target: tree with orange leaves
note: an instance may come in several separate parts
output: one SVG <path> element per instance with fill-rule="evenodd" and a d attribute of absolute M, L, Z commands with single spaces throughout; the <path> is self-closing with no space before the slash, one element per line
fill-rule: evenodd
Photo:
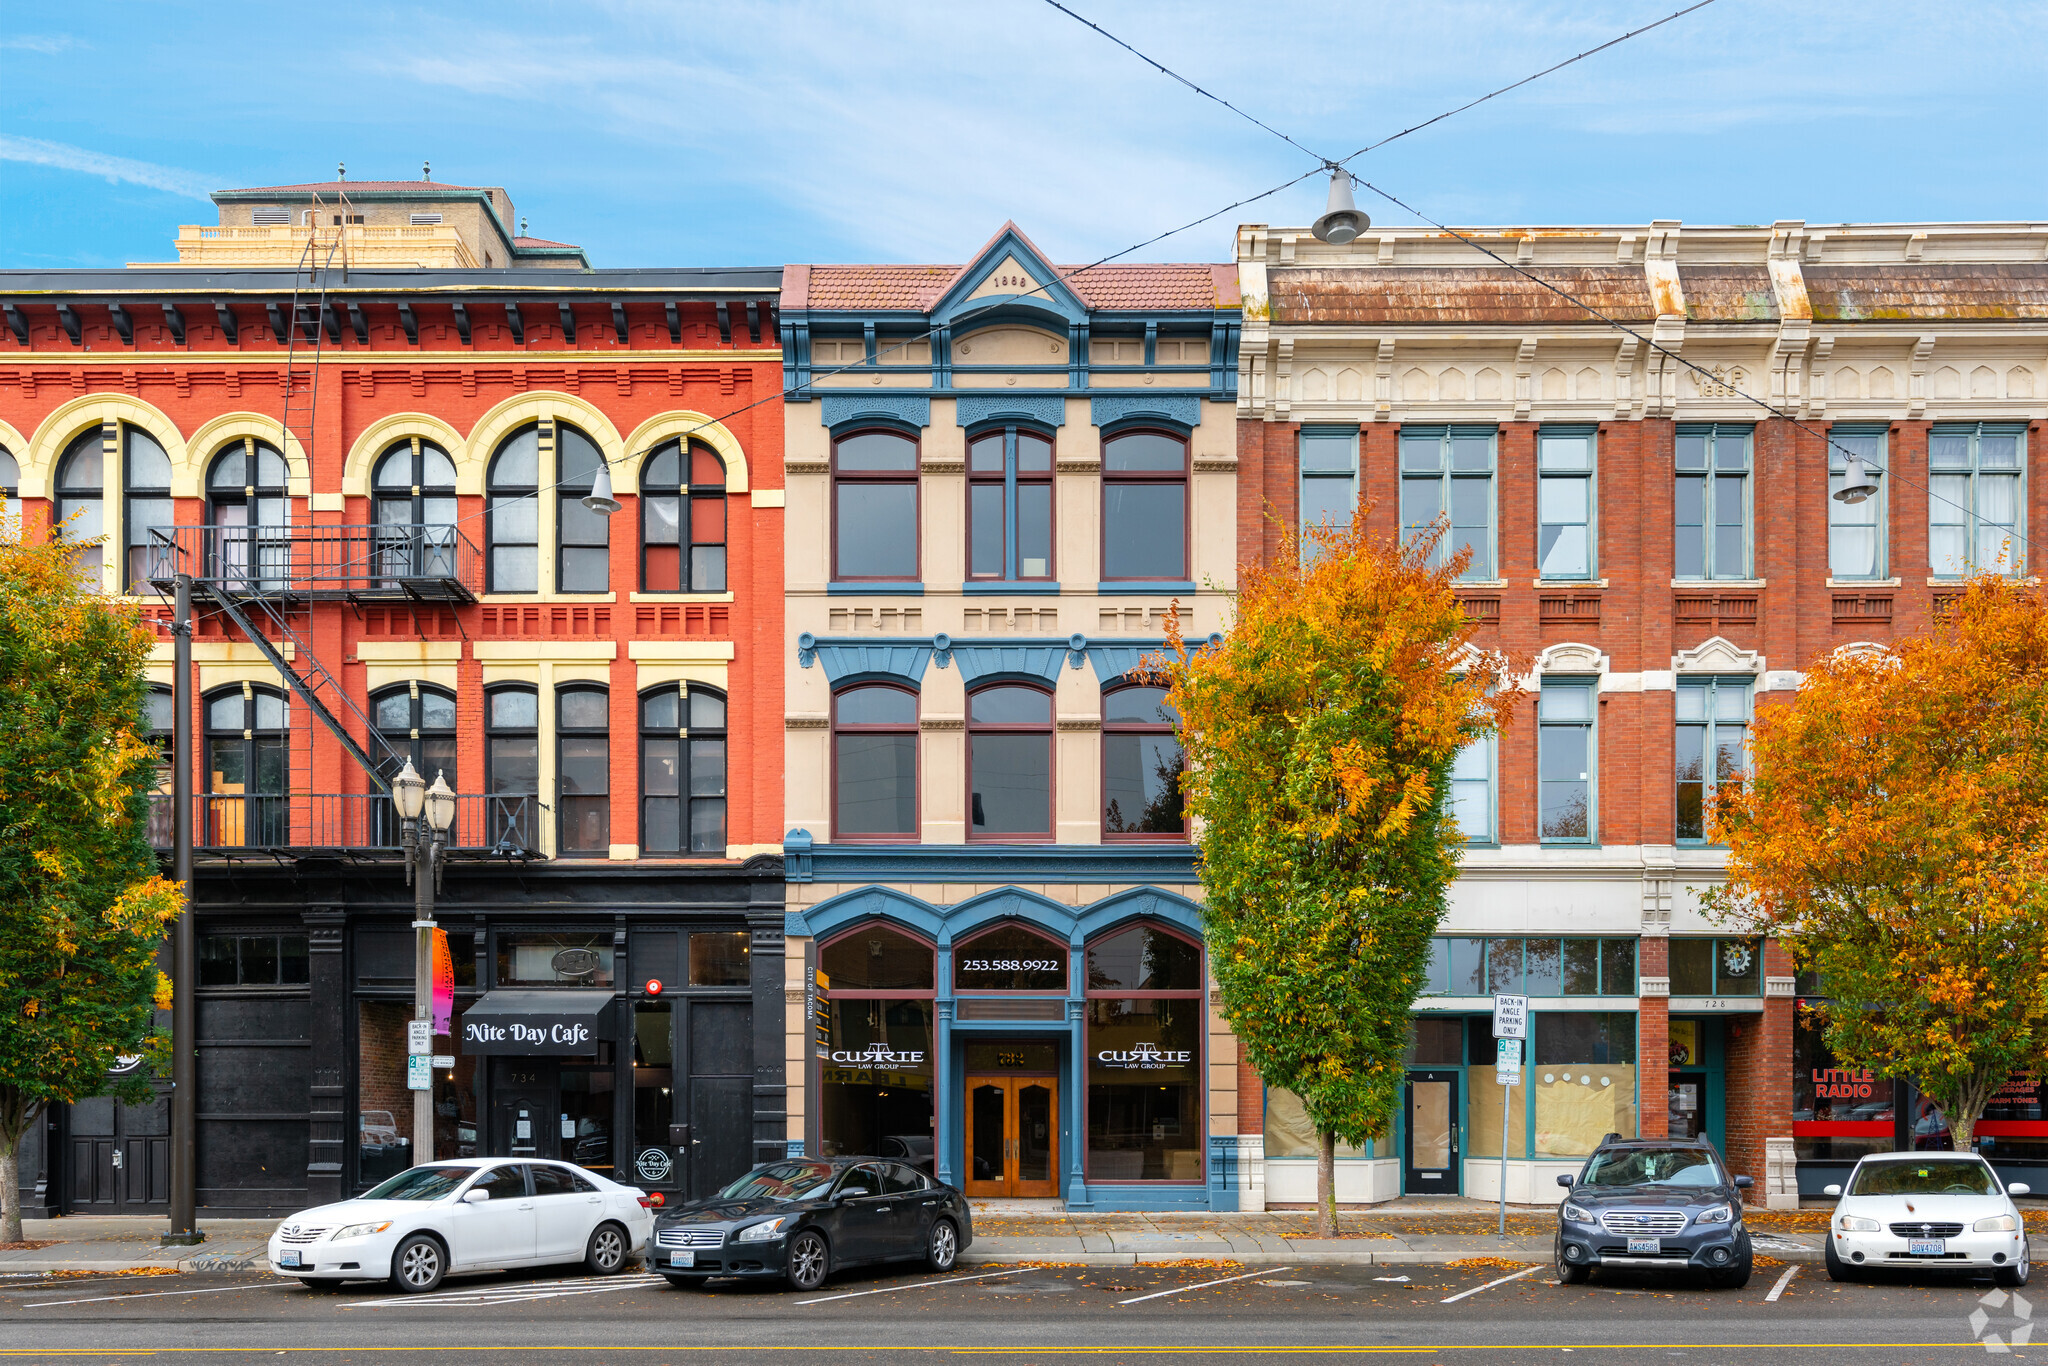
<path fill-rule="evenodd" d="M 1969 1150 L 1983 1110 L 2010 1076 L 2048 1060 L 2048 605 L 2035 590 L 1986 574 L 1973 580 L 1939 613 L 1932 630 L 1882 651 L 1842 652 L 1817 660 L 1788 704 L 1761 709 L 1750 734 L 1752 776 L 1743 787 L 1724 787 L 1716 808 L 1716 837 L 1729 846 L 1728 883 L 1707 899 L 1727 920 L 1782 938 L 1796 966 L 1817 971 L 1830 1003 L 1823 1008 L 1826 1043 L 1842 1065 L 1912 1080 L 1945 1113 L 1958 1150 Z"/>
<path fill-rule="evenodd" d="M 1169 655 L 1155 662 L 1169 685 L 1187 757 L 1187 811 L 1197 819 L 1211 971 L 1221 990 L 1221 1007 L 1251 1065 L 1268 1084 L 1296 1092 L 1319 1135 L 1318 1228 L 1335 1232 L 1334 1145 L 1385 1136 L 1398 1107 L 1413 1003 L 1420 990 L 1463 840 L 1445 800 L 1451 764 L 1463 746 L 1504 726 L 1520 693 L 1505 657 L 1469 648 L 1474 629 L 1452 589 L 1470 551 L 1437 561 L 1442 526 L 1399 545 L 1371 536 L 1362 510 L 1350 529 L 1312 528 L 1305 549 L 1290 537 L 1274 563 L 1242 572 L 1234 624 L 1217 647 L 1190 650 L 1173 625 Z"/>

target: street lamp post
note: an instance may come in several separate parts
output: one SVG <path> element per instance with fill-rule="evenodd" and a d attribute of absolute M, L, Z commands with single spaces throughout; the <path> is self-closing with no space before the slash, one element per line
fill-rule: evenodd
<path fill-rule="evenodd" d="M 430 789 L 408 759 L 391 786 L 394 803 L 402 822 L 402 839 L 408 879 L 414 890 L 415 970 L 414 1034 L 425 1034 L 428 1054 L 432 1045 L 434 908 L 447 829 L 454 817 L 455 796 L 439 772 Z M 409 1039 L 409 1085 L 413 1087 L 414 1113 L 412 1152 L 415 1165 L 434 1159 L 434 1120 L 430 1065 L 425 1068 L 425 1086 L 415 1079 L 423 1064 L 411 1061 L 419 1048 Z"/>

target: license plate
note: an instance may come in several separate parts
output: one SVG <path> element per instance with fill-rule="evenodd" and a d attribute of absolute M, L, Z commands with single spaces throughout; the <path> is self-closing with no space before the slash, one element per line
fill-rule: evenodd
<path fill-rule="evenodd" d="M 1632 1237 L 1627 1240 L 1627 1252 L 1632 1255 L 1658 1255 L 1661 1251 L 1661 1241 L 1656 1238 L 1636 1238 Z"/>
<path fill-rule="evenodd" d="M 282 1250 L 280 1253 L 279 1262 L 282 1267 L 295 1268 L 302 1266 L 300 1250 Z"/>
<path fill-rule="evenodd" d="M 1945 1239 L 1909 1239 L 1907 1253 L 1912 1256 L 1944 1256 L 1946 1252 Z"/>
<path fill-rule="evenodd" d="M 695 1253 L 690 1251 L 672 1252 L 669 1264 L 673 1267 L 693 1267 L 695 1263 Z"/>

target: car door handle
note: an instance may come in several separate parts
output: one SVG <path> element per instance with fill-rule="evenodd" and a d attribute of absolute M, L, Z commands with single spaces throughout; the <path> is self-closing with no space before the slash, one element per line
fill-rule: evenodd
<path fill-rule="evenodd" d="M 516 1208 L 520 1210 L 531 1210 L 535 1208 L 533 1202 L 530 1201 L 519 1204 Z"/>

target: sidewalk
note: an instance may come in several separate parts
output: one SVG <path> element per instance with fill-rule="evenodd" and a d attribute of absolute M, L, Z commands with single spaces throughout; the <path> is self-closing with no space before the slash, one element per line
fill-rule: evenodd
<path fill-rule="evenodd" d="M 1196 1259 L 1263 1264 L 1341 1263 L 1390 1266 L 1441 1263 L 1477 1258 L 1538 1264 L 1550 1260 L 1555 1219 L 1554 1207 L 1509 1207 L 1506 1237 L 1497 1235 L 1498 1207 L 1481 1201 L 1406 1197 L 1369 1208 L 1340 1211 L 1338 1238 L 1315 1238 L 1312 1214 L 1301 1210 L 1256 1214 L 1170 1213 L 1068 1213 L 1055 1202 L 1029 1206 L 974 1201 L 976 1238 L 965 1260 L 975 1263 L 1061 1262 L 1083 1264 L 1126 1264 Z M 186 1271 L 265 1269 L 264 1248 L 277 1220 L 201 1220 L 207 1241 L 196 1247 L 161 1247 L 157 1240 L 165 1225 L 161 1219 L 79 1216 L 25 1222 L 25 1238 L 49 1243 L 41 1248 L 0 1250 L 0 1276 L 54 1272 L 111 1272 L 147 1268 Z M 1826 1209 L 1791 1212 L 1753 1211 L 1748 1215 L 1757 1254 L 1785 1263 L 1820 1264 Z M 2037 1256 L 2048 1255 L 2048 1239 L 2037 1244 Z"/>

